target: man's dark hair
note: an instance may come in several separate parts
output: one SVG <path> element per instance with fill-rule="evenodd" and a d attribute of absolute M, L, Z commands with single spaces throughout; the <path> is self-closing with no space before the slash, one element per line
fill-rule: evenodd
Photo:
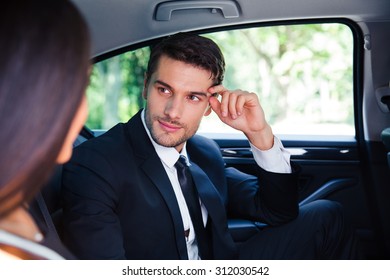
<path fill-rule="evenodd" d="M 200 68 L 209 71 L 214 82 L 213 84 L 217 85 L 222 83 L 224 77 L 225 63 L 223 55 L 220 49 L 216 43 L 210 39 L 191 33 L 178 33 L 167 37 L 152 47 L 146 75 L 146 83 L 148 83 L 152 74 L 156 71 L 161 56 L 165 55 L 172 59 L 180 61 Z"/>

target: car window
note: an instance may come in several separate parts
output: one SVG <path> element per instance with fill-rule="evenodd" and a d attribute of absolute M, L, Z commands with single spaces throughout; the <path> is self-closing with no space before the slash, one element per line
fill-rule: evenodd
<path fill-rule="evenodd" d="M 225 86 L 230 89 L 243 89 L 257 93 L 266 114 L 267 119 L 273 128 L 275 134 L 294 135 L 355 135 L 353 104 L 353 37 L 350 27 L 341 23 L 307 24 L 285 25 L 246 28 L 202 34 L 213 39 L 222 49 L 226 62 Z M 144 74 L 149 54 L 149 47 L 136 49 L 95 64 L 88 93 L 90 112 L 87 124 L 91 129 L 107 129 L 119 122 L 125 122 L 144 105 L 141 95 Z M 236 132 L 219 121 L 214 113 L 202 120 L 199 132 L 225 136 Z"/>

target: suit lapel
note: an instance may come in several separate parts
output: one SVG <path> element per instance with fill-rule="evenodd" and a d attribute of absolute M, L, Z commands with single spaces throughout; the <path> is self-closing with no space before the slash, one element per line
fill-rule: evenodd
<path fill-rule="evenodd" d="M 184 236 L 184 228 L 179 208 L 176 197 L 168 177 L 164 169 L 161 165 L 159 158 L 156 159 L 148 158 L 141 167 L 145 173 L 151 180 L 159 191 L 164 199 L 169 210 L 175 227 L 176 242 L 178 247 L 179 253 L 182 259 L 188 259 L 187 249 Z"/>
<path fill-rule="evenodd" d="M 127 125 L 127 134 L 134 151 L 139 160 L 141 168 L 147 177 L 151 180 L 162 196 L 170 212 L 175 231 L 175 237 L 179 254 L 181 259 L 188 259 L 188 255 L 184 235 L 184 228 L 179 208 L 176 197 L 171 184 L 159 157 L 155 151 L 153 146 L 142 124 L 140 113 L 139 113 L 131 119 Z M 138 133 L 131 133 L 131 131 L 135 131 Z"/>

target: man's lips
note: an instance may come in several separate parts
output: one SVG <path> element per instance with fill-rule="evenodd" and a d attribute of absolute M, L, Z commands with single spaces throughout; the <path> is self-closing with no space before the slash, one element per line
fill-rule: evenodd
<path fill-rule="evenodd" d="M 181 128 L 180 126 L 177 126 L 171 123 L 159 120 L 160 127 L 164 130 L 168 132 L 175 132 Z"/>

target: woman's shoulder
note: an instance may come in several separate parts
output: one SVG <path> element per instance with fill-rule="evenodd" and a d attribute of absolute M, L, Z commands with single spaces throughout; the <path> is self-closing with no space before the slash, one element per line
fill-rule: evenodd
<path fill-rule="evenodd" d="M 64 258 L 54 251 L 40 244 L 26 239 L 6 231 L 0 229 L 0 259 L 17 259 L 40 260 L 63 260 Z"/>

